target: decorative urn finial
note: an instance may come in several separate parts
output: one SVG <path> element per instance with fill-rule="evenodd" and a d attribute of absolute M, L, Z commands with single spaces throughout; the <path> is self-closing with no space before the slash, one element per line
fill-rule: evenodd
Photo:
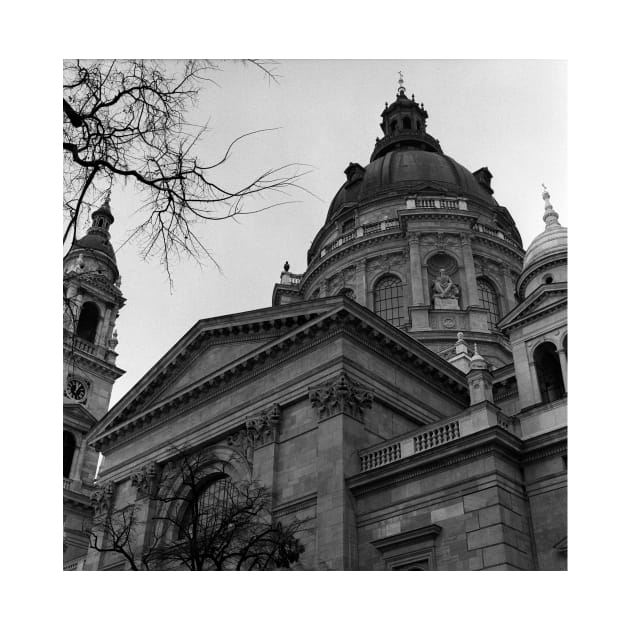
<path fill-rule="evenodd" d="M 284 271 L 288 273 L 290 268 L 289 262 L 287 261 L 286 261 L 283 268 L 284 268 Z"/>

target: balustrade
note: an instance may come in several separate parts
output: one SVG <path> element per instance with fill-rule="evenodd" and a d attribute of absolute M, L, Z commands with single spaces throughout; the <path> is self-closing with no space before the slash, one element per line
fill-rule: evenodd
<path fill-rule="evenodd" d="M 372 470 L 400 460 L 417 453 L 425 451 L 460 438 L 459 420 L 454 420 L 414 435 L 397 442 L 376 448 L 360 455 L 360 462 L 361 472 Z"/>

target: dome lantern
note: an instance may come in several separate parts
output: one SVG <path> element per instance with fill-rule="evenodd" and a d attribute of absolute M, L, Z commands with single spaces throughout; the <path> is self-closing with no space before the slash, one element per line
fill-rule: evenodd
<path fill-rule="evenodd" d="M 402 72 L 400 72 L 399 85 L 395 100 L 391 105 L 385 104 L 385 108 L 381 114 L 382 120 L 380 127 L 384 134 L 383 138 L 377 139 L 370 161 L 374 160 L 397 148 L 406 147 L 411 147 L 421 150 L 443 154 L 438 140 L 426 133 L 426 121 L 429 116 L 422 102 L 419 106 L 413 94 L 411 100 L 407 97 L 403 79 Z"/>

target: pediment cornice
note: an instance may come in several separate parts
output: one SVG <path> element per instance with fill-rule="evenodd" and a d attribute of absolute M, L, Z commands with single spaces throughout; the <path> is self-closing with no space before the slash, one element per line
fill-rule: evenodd
<path fill-rule="evenodd" d="M 148 388 L 138 389 L 135 398 L 129 395 L 104 418 L 101 429 L 96 432 L 93 442 L 97 449 L 158 423 L 162 423 L 207 403 L 211 399 L 239 386 L 299 354 L 305 353 L 315 346 L 340 334 L 349 334 L 360 340 L 373 349 L 390 356 L 392 360 L 405 364 L 420 380 L 463 405 L 467 404 L 468 389 L 466 378 L 461 372 L 420 344 L 351 300 L 341 297 L 322 300 L 329 305 L 328 312 L 310 317 L 301 325 L 290 330 L 285 334 L 254 350 L 151 407 L 140 409 L 136 402 Z M 276 311 L 284 311 L 286 307 L 280 307 Z"/>
<path fill-rule="evenodd" d="M 568 299 L 567 282 L 563 283 L 556 283 L 548 285 L 541 285 L 520 304 L 509 313 L 498 323 L 498 327 L 507 333 L 510 330 L 522 326 L 535 320 L 548 315 L 554 311 L 567 307 Z"/>

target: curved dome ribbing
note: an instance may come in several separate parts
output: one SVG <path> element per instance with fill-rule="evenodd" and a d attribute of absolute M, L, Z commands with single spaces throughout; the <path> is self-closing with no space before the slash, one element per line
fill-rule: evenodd
<path fill-rule="evenodd" d="M 329 207 L 327 221 L 332 219 L 337 212 L 344 204 L 361 202 L 390 189 L 409 188 L 419 193 L 424 186 L 451 195 L 463 195 L 477 200 L 486 205 L 497 206 L 495 199 L 478 183 L 473 174 L 449 156 L 413 148 L 405 148 L 392 151 L 369 163 L 361 177 L 351 179 L 340 188 Z"/>

